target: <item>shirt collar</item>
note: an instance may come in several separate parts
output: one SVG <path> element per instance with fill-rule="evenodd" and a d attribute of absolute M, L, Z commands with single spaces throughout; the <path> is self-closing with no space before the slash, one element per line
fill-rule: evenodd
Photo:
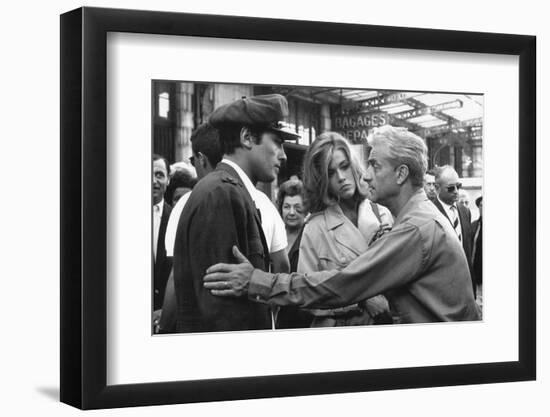
<path fill-rule="evenodd" d="M 344 214 L 341 208 L 338 204 L 333 204 L 335 205 L 328 206 L 325 210 L 324 214 L 326 223 L 329 230 L 337 227 L 344 223 Z"/>
<path fill-rule="evenodd" d="M 421 188 L 414 193 L 410 198 L 405 204 L 400 211 L 394 221 L 394 227 L 401 223 L 403 219 L 411 209 L 415 205 L 420 203 L 420 202 L 428 200 L 428 198 L 423 188 Z M 432 204 L 434 203 L 429 203 Z"/>
<path fill-rule="evenodd" d="M 162 213 L 163 211 L 164 204 L 164 200 L 163 198 L 160 202 L 153 206 L 158 206 L 159 208 L 159 213 Z"/>
<path fill-rule="evenodd" d="M 333 205 L 329 206 L 325 209 L 324 213 L 328 230 L 333 229 L 341 225 L 345 222 L 345 215 L 342 209 L 338 203 Z M 358 217 L 358 222 L 360 218 L 364 218 L 369 211 L 372 212 L 372 209 L 370 209 L 370 200 L 364 198 L 359 204 L 357 209 Z"/>
<path fill-rule="evenodd" d="M 253 200 L 255 201 L 255 195 L 256 189 L 247 175 L 242 169 L 239 165 L 234 162 L 224 158 L 221 162 L 226 164 L 233 168 L 237 173 L 246 189 Z"/>

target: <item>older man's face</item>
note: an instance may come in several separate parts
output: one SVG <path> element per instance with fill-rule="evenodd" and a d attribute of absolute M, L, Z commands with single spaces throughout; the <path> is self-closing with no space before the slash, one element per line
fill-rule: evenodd
<path fill-rule="evenodd" d="M 163 199 L 169 180 L 168 174 L 167 170 L 166 165 L 163 159 L 160 159 L 153 161 L 153 205 L 157 204 Z"/>
<path fill-rule="evenodd" d="M 368 166 L 365 178 L 369 185 L 369 190 L 372 201 L 386 206 L 391 205 L 391 201 L 399 194 L 400 188 L 397 183 L 398 173 L 389 155 L 389 151 L 387 145 L 379 143 L 375 143 L 371 150 L 368 161 Z"/>
<path fill-rule="evenodd" d="M 448 170 L 443 172 L 436 184 L 438 195 L 440 200 L 445 203 L 451 205 L 457 202 L 459 196 L 459 192 L 461 185 L 458 175 L 454 170 Z"/>
<path fill-rule="evenodd" d="M 436 197 L 435 178 L 433 175 L 427 174 L 424 177 L 424 189 L 427 195 L 430 199 L 432 199 Z"/>

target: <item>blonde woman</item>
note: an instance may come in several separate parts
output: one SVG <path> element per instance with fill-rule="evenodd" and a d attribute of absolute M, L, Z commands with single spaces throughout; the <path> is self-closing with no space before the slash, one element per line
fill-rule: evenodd
<path fill-rule="evenodd" d="M 367 185 L 363 178 L 363 172 L 359 163 L 353 156 L 348 143 L 339 133 L 327 132 L 320 135 L 310 146 L 305 156 L 303 177 L 305 198 L 308 209 L 312 214 L 305 226 L 301 242 L 297 269 L 299 273 L 327 270 L 342 269 L 366 250 L 380 230 L 393 225 L 393 219 L 389 210 L 382 206 L 370 202 L 367 197 Z M 324 310 L 309 310 L 315 316 L 311 327 L 325 327 L 374 324 L 376 318 L 383 319 L 376 322 L 391 323 L 391 317 L 387 301 L 383 295 L 379 295 L 364 302 L 336 309 Z"/>

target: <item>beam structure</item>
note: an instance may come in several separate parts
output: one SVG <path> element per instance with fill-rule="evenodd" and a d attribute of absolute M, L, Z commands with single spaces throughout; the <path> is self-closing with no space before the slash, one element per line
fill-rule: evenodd
<path fill-rule="evenodd" d="M 399 103 L 403 101 L 408 97 L 408 93 L 397 92 L 399 93 L 392 93 L 379 95 L 368 99 L 356 101 L 361 104 L 361 110 L 372 110 L 379 109 L 381 106 L 394 103 Z"/>
<path fill-rule="evenodd" d="M 434 136 L 454 130 L 459 129 L 470 127 L 481 127 L 483 122 L 483 118 L 478 118 L 470 119 L 462 121 L 458 121 L 449 125 L 435 126 L 437 127 L 419 129 L 415 133 L 423 137 Z"/>
<path fill-rule="evenodd" d="M 434 111 L 430 114 L 437 118 L 449 124 L 451 124 L 459 121 L 459 120 L 451 116 L 444 113 L 440 110 L 441 111 Z M 408 104 L 416 108 L 428 107 L 423 103 L 413 98 L 408 98 L 403 101 Z M 461 102 L 459 107 L 462 107 L 463 103 L 459 100 L 457 100 Z"/>
<path fill-rule="evenodd" d="M 463 106 L 463 102 L 458 99 L 452 101 L 430 106 L 422 105 L 425 107 L 419 107 L 414 109 L 392 114 L 394 115 L 392 116 L 399 119 L 409 119 L 425 115 L 433 115 L 434 113 L 438 113 L 444 110 L 457 108 L 461 108 Z"/>

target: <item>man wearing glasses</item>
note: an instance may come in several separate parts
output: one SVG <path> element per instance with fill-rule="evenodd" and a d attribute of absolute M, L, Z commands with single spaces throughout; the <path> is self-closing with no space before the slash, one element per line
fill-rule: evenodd
<path fill-rule="evenodd" d="M 437 198 L 432 201 L 442 214 L 444 214 L 454 228 L 455 232 L 461 243 L 465 253 L 470 271 L 470 275 L 473 276 L 472 272 L 471 257 L 472 250 L 471 247 L 472 240 L 471 227 L 471 213 L 466 207 L 458 203 L 459 195 L 459 191 L 462 187 L 457 173 L 454 168 L 449 165 L 441 166 L 436 172 L 435 179 L 435 185 L 437 194 Z M 475 286 L 472 280 L 472 289 L 475 297 L 476 293 Z"/>

